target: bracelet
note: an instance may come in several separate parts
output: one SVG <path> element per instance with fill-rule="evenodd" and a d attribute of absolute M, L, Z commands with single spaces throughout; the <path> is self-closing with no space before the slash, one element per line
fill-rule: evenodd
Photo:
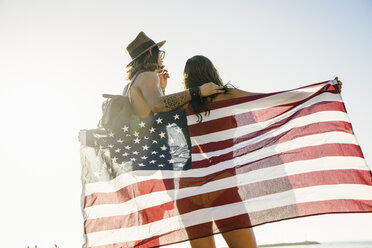
<path fill-rule="evenodd" d="M 200 96 L 198 87 L 191 87 L 193 88 L 189 88 L 189 90 L 191 97 L 192 101 L 200 101 Z"/>
<path fill-rule="evenodd" d="M 197 86 L 198 90 L 199 98 L 202 99 L 201 91 L 200 86 Z"/>

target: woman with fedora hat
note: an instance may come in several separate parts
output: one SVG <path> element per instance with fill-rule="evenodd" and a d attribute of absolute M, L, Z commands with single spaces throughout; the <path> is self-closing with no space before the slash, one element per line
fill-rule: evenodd
<path fill-rule="evenodd" d="M 133 113 L 140 118 L 142 118 L 153 115 L 156 113 L 167 112 L 178 108 L 188 102 L 194 99 L 224 92 L 223 87 L 217 85 L 212 82 L 208 82 L 198 87 L 194 87 L 181 92 L 169 95 L 164 95 L 164 91 L 169 75 L 167 71 L 163 69 L 163 65 L 164 51 L 158 50 L 165 44 L 166 40 L 156 43 L 143 32 L 140 32 L 134 40 L 127 46 L 127 50 L 132 59 L 132 60 L 127 66 L 128 79 L 132 81 L 129 93 L 132 100 Z"/>

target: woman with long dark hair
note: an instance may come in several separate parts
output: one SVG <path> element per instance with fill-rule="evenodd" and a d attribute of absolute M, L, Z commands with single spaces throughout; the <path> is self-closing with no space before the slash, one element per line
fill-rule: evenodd
<path fill-rule="evenodd" d="M 236 88 L 230 84 L 224 84 L 217 70 L 211 61 L 206 57 L 201 55 L 197 55 L 187 60 L 184 70 L 184 82 L 183 82 L 185 90 L 190 88 L 199 87 L 206 82 L 213 82 L 218 86 L 223 87 L 224 93 L 221 94 L 219 93 L 208 96 L 202 97 L 200 101 L 191 101 L 183 106 L 183 108 L 188 108 L 192 109 L 194 113 L 198 116 L 198 121 L 202 121 L 202 116 L 201 112 L 204 112 L 207 116 L 209 113 L 208 103 L 216 101 L 226 100 L 231 99 L 248 96 L 259 94 L 260 93 L 253 93 L 241 90 Z"/>
<path fill-rule="evenodd" d="M 199 87 L 207 82 L 213 82 L 218 86 L 223 87 L 224 93 L 213 94 L 209 96 L 201 97 L 200 101 L 194 100 L 182 106 L 182 108 L 190 108 L 198 117 L 198 122 L 203 120 L 202 112 L 207 116 L 209 112 L 208 104 L 212 102 L 231 99 L 241 97 L 254 95 L 258 93 L 252 93 L 237 89 L 231 85 L 224 85 L 222 80 L 217 70 L 211 61 L 204 56 L 198 55 L 187 60 L 184 70 L 184 86 L 185 90 L 195 87 Z M 240 228 L 244 226 L 247 227 L 250 225 L 249 215 L 245 215 L 240 218 L 237 224 L 226 223 L 222 220 L 213 221 L 218 228 L 229 247 L 240 248 L 253 248 L 257 247 L 254 233 L 252 228 Z M 190 243 L 193 248 L 216 247 L 214 240 L 212 222 L 202 224 L 198 227 L 185 228 L 190 239 Z M 232 197 L 237 201 L 241 200 L 238 192 L 234 192 L 233 196 L 230 192 L 219 191 L 211 193 L 213 196 L 206 199 L 200 199 L 196 202 L 188 202 L 187 207 L 180 204 L 177 206 L 181 214 L 188 209 L 190 205 L 203 208 L 208 207 L 208 205 L 222 197 L 226 197 L 225 193 L 229 193 L 228 197 Z M 196 238 L 194 237 L 207 236 L 202 238 Z M 226 174 L 230 174 L 234 172 L 226 172 Z M 225 231 L 227 227 L 231 231 Z M 222 175 L 227 177 L 233 175 Z M 233 230 L 235 224 L 237 229 Z"/>
<path fill-rule="evenodd" d="M 198 122 L 203 121 L 203 113 L 208 116 L 209 112 L 209 103 L 260 94 L 261 93 L 253 93 L 240 90 L 231 85 L 224 85 L 217 70 L 211 61 L 204 56 L 198 55 L 187 60 L 184 70 L 184 88 L 188 89 L 201 86 L 204 82 L 213 82 L 224 89 L 224 93 L 219 93 L 208 96 L 201 97 L 200 99 L 194 99 L 181 107 L 184 108 L 189 108 L 198 116 Z M 227 243 L 229 247 L 240 248 L 253 248 L 257 247 L 254 233 L 251 227 L 250 217 L 246 214 L 240 216 L 233 221 L 221 219 L 217 220 L 213 220 L 213 216 L 211 216 L 211 220 L 205 223 L 195 226 L 187 227 L 186 230 L 188 234 L 192 248 L 216 247 L 213 234 L 220 232 Z M 192 199 L 186 202 L 184 199 L 183 204 L 176 204 L 181 214 L 186 214 L 189 209 L 207 208 L 211 206 L 216 202 L 220 201 L 227 197 L 234 202 L 241 201 L 240 195 L 237 188 L 231 188 L 227 190 L 218 190 L 214 192 L 209 192 L 208 196 Z M 230 170 L 226 170 L 219 176 L 223 178 L 231 177 L 235 175 L 234 168 Z M 336 78 L 340 90 L 342 83 Z M 219 231 L 213 230 L 213 222 Z"/>

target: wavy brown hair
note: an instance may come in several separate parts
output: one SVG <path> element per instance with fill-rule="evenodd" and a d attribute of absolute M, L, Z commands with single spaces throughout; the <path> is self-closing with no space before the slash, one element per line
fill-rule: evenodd
<path fill-rule="evenodd" d="M 224 85 L 222 80 L 217 70 L 211 61 L 206 57 L 201 55 L 197 55 L 187 60 L 184 70 L 184 85 L 185 89 L 201 86 L 205 83 L 212 82 L 220 86 L 224 86 L 225 94 L 229 91 L 229 88 L 234 87 L 230 84 Z M 213 101 L 213 99 L 219 94 L 217 93 L 201 99 L 201 101 L 191 101 L 189 107 L 198 117 L 197 122 L 202 122 L 202 117 L 201 112 L 205 112 L 205 116 L 209 115 L 210 111 L 208 107 L 208 103 Z"/>
<path fill-rule="evenodd" d="M 146 71 L 155 71 L 163 69 L 164 66 L 159 65 L 159 50 L 158 46 L 156 46 L 151 49 L 140 56 L 136 59 L 129 65 L 127 67 L 127 80 L 131 80 L 136 73 L 138 73 Z"/>

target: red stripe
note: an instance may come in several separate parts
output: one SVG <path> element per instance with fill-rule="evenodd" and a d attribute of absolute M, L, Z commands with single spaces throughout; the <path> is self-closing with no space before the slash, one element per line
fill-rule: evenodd
<path fill-rule="evenodd" d="M 181 230 L 177 230 L 169 233 L 154 236 L 148 239 L 142 240 L 133 241 L 117 243 L 105 245 L 97 246 L 90 246 L 87 248 L 120 248 L 133 247 L 140 248 L 157 247 L 163 245 L 167 245 L 182 242 L 190 239 L 184 235 L 183 236 L 183 231 L 184 229 Z"/>
<path fill-rule="evenodd" d="M 362 200 L 344 199 L 341 200 L 333 200 L 317 201 L 297 204 L 298 206 L 298 211 L 300 216 L 304 216 L 320 214 L 331 213 L 338 213 L 336 212 L 342 213 L 365 212 L 372 212 L 372 200 Z"/>
<path fill-rule="evenodd" d="M 350 169 L 343 170 L 334 170 L 318 171 L 272 179 L 224 189 L 176 200 L 177 210 L 173 201 L 147 208 L 131 214 L 127 215 L 90 219 L 85 222 L 85 229 L 86 233 L 144 225 L 181 214 L 189 213 L 200 209 L 216 207 L 224 205 L 243 201 L 265 195 L 273 194 L 287 191 L 293 188 L 303 188 L 320 185 L 345 184 L 360 184 L 372 186 L 372 179 L 369 171 Z M 233 177 L 237 174 L 233 169 L 224 174 L 221 178 L 229 177 Z M 271 186 L 276 184 L 276 188 Z M 181 177 L 180 181 L 184 180 Z M 201 180 L 205 183 L 202 177 Z M 228 184 L 233 186 L 233 183 Z"/>
<path fill-rule="evenodd" d="M 137 197 L 143 195 L 155 192 L 159 192 L 161 191 L 174 189 L 174 178 L 168 179 L 151 179 L 144 181 L 132 184 L 122 188 L 115 192 L 104 193 L 98 192 L 100 193 L 95 193 L 85 196 L 84 208 L 90 207 L 95 205 L 123 203 L 129 200 Z"/>
<path fill-rule="evenodd" d="M 320 122 L 301 127 L 297 127 L 276 136 L 265 139 L 252 144 L 248 144 L 240 149 L 233 150 L 230 152 L 216 156 L 211 156 L 205 159 L 197 161 L 192 161 L 191 168 L 202 168 L 214 165 L 218 163 L 238 157 L 270 146 L 288 141 L 293 139 L 310 135 L 323 133 L 335 131 L 345 132 L 350 133 L 351 128 L 349 123 L 343 122 Z M 216 151 L 219 146 L 224 146 L 225 144 L 221 145 L 213 143 L 205 146 L 206 149 L 213 149 L 213 147 Z M 301 159 L 303 155 L 302 152 L 298 152 L 296 155 Z M 239 142 L 245 141 L 244 137 L 235 140 Z M 301 150 L 304 148 L 300 148 Z"/>
<path fill-rule="evenodd" d="M 210 174 L 203 177 L 197 177 L 183 178 L 179 183 L 179 188 L 200 186 L 208 182 L 220 179 L 227 175 L 226 172 L 230 173 L 235 170 L 238 174 L 246 172 L 296 161 L 314 159 L 329 156 L 340 156 L 363 157 L 359 146 L 351 144 L 323 144 L 325 145 L 314 146 L 297 149 L 265 158 L 242 165 L 237 168 L 228 169 Z M 105 193 L 95 193 L 85 196 L 85 203 L 84 208 L 105 204 L 116 204 L 123 203 L 138 196 L 155 192 L 175 189 L 174 182 L 174 178 L 168 179 L 152 179 L 129 185 L 115 192 Z M 303 155 L 301 157 L 297 156 L 300 151 Z"/>
<path fill-rule="evenodd" d="M 143 240 L 128 242 L 124 242 L 100 246 L 89 246 L 89 248 L 112 248 L 133 247 L 144 248 L 158 246 L 168 245 L 186 241 L 187 240 L 203 237 L 234 230 L 242 228 L 249 228 L 258 226 L 263 224 L 309 216 L 313 216 L 326 214 L 349 213 L 365 213 L 372 212 L 372 200 L 360 200 L 356 201 L 352 199 L 343 199 L 339 200 L 331 200 L 321 201 L 302 203 L 294 205 L 290 205 L 266 210 L 249 213 L 249 215 L 240 215 L 215 221 L 221 230 L 214 230 L 210 228 L 212 226 L 212 222 L 204 223 L 186 228 L 188 236 L 183 235 L 183 229 L 152 237 L 150 243 L 147 243 Z M 253 220 L 260 220 L 256 222 Z"/>
<path fill-rule="evenodd" d="M 292 120 L 300 117 L 308 115 L 313 113 L 327 110 L 332 111 L 336 111 L 345 112 L 345 110 L 342 103 L 335 102 L 331 102 L 323 105 L 313 105 L 305 108 L 298 111 L 292 115 L 287 117 L 282 120 L 272 124 L 265 128 L 259 130 L 255 132 L 249 133 L 240 137 L 234 137 L 224 140 L 217 141 L 199 145 L 194 145 L 192 148 L 192 153 L 203 153 L 223 149 L 229 147 L 238 142 L 242 140 L 247 140 L 253 138 L 268 132 L 274 130 Z M 210 124 L 210 130 L 213 130 L 214 132 L 221 131 L 215 129 L 220 129 L 223 122 L 220 123 Z M 237 124 L 233 116 L 230 121 L 226 120 L 224 125 L 232 124 L 234 120 Z M 201 135 L 203 131 L 206 132 L 210 132 L 202 129 L 208 127 L 206 126 L 204 127 L 202 126 L 199 131 L 198 135 Z M 239 126 L 245 125 L 244 121 L 239 121 Z M 251 114 L 249 114 L 247 120 L 254 118 Z M 348 125 L 349 133 L 351 133 L 351 127 L 349 123 Z M 235 128 L 231 125 L 225 129 Z"/>
<path fill-rule="evenodd" d="M 317 171 L 288 176 L 290 182 L 293 188 L 305 188 L 311 186 L 321 185 L 344 184 L 361 184 L 365 185 L 372 186 L 372 177 L 370 172 L 368 171 L 352 169 L 345 169 L 343 170 L 335 170 Z"/>

